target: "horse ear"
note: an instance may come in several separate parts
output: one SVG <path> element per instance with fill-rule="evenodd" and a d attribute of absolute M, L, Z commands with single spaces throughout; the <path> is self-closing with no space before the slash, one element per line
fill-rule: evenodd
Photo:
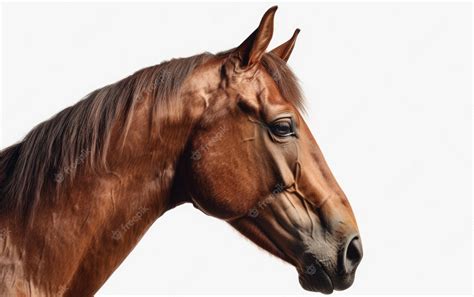
<path fill-rule="evenodd" d="M 292 37 L 287 41 L 271 51 L 271 53 L 275 54 L 276 55 L 286 62 L 287 62 L 292 52 L 296 42 L 297 37 L 300 31 L 300 29 L 296 29 Z"/>
<path fill-rule="evenodd" d="M 275 13 L 278 7 L 274 6 L 268 9 L 262 18 L 258 28 L 239 46 L 237 47 L 236 52 L 240 59 L 242 68 L 250 67 L 258 63 L 261 59 L 271 40 L 273 33 L 273 22 Z"/>

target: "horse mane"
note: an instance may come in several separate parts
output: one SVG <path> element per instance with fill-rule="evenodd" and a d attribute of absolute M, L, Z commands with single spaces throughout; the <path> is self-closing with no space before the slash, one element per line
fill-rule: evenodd
<path fill-rule="evenodd" d="M 83 162 L 90 168 L 105 167 L 112 125 L 118 123 L 123 126 L 122 133 L 126 134 L 135 105 L 143 96 L 148 95 L 152 98 L 154 109 L 167 104 L 177 95 L 182 84 L 194 69 L 212 56 L 209 52 L 195 56 L 171 60 L 152 67 L 145 68 L 117 82 L 94 91 L 74 105 L 63 110 L 48 120 L 41 123 L 31 130 L 22 141 L 0 151 L 0 211 L 11 210 L 15 209 L 27 212 L 34 209 L 46 184 L 56 181 L 56 186 L 60 187 L 64 178 L 72 180 L 77 170 L 78 164 Z"/>
<path fill-rule="evenodd" d="M 56 183 L 56 189 L 60 188 L 64 179 L 73 180 L 79 163 L 90 168 L 106 168 L 106 161 L 112 125 L 119 123 L 123 128 L 121 133 L 126 134 L 135 105 L 145 94 L 150 94 L 153 101 L 154 111 L 166 107 L 166 103 L 172 103 L 172 98 L 176 98 L 184 81 L 195 68 L 211 58 L 213 54 L 206 53 L 186 58 L 175 59 L 140 70 L 130 76 L 115 83 L 94 91 L 74 105 L 67 108 L 33 128 L 22 141 L 0 151 L 0 213 L 9 210 L 17 210 L 23 215 L 35 209 L 46 184 Z M 285 62 L 275 55 L 268 53 L 263 56 L 262 64 L 274 79 L 284 97 L 300 109 L 303 109 L 303 98 L 296 78 Z"/>

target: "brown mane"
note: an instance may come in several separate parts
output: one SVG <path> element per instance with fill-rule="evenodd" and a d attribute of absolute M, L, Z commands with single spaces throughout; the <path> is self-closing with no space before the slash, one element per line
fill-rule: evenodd
<path fill-rule="evenodd" d="M 111 127 L 117 120 L 124 128 L 122 133 L 126 134 L 135 103 L 147 92 L 152 94 L 154 111 L 166 109 L 166 104 L 176 97 L 182 84 L 195 68 L 210 59 L 213 55 L 205 53 L 187 58 L 175 59 L 141 70 L 122 80 L 92 92 L 76 104 L 63 110 L 48 120 L 41 123 L 31 130 L 22 141 L 0 151 L 0 212 L 16 210 L 23 214 L 34 210 L 46 185 L 54 183 L 56 174 L 64 168 L 68 168 L 67 179 L 72 180 L 76 172 L 76 166 L 69 166 L 78 162 L 78 158 L 86 152 L 87 160 L 84 167 L 93 168 L 105 168 Z M 263 55 L 262 64 L 277 84 L 283 96 L 301 110 L 303 109 L 303 97 L 297 79 L 283 60 L 271 53 Z M 55 187 L 60 187 L 63 183 L 55 183 Z"/>
<path fill-rule="evenodd" d="M 76 170 L 75 166 L 69 166 L 75 163 L 82 153 L 87 150 L 87 166 L 93 167 L 105 167 L 111 127 L 118 119 L 123 126 L 125 134 L 137 100 L 143 96 L 145 92 L 152 93 L 155 107 L 176 96 L 183 82 L 194 69 L 212 55 L 206 53 L 186 58 L 176 59 L 143 69 L 115 83 L 94 91 L 74 105 L 63 110 L 48 120 L 39 124 L 20 142 L 5 149 L 0 152 L 0 210 L 10 210 L 14 209 L 28 211 L 34 208 L 46 183 L 54 182 L 55 176 L 63 168 L 70 168 L 67 178 L 73 179 Z"/>

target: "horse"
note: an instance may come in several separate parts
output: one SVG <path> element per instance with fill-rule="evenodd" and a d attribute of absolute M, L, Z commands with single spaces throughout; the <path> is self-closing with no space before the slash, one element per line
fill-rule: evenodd
<path fill-rule="evenodd" d="M 297 79 L 287 64 L 300 30 L 296 30 L 290 39 L 272 50 L 267 50 L 273 34 L 275 6 L 266 11 L 256 29 L 236 48 L 215 54 L 205 53 L 185 58 L 174 59 L 140 70 L 117 82 L 92 92 L 82 100 L 35 127 L 19 142 L 0 151 L 0 296 L 93 296 L 131 251 L 154 221 L 166 212 L 184 203 L 190 203 L 206 214 L 225 221 L 261 248 L 295 267 L 302 289 L 327 294 L 350 287 L 363 254 L 361 240 L 355 217 L 346 196 L 331 172 L 310 130 L 303 119 L 304 101 Z"/>

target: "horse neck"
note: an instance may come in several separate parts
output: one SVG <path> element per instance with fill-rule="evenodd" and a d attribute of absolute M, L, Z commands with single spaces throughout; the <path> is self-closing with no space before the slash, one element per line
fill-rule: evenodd
<path fill-rule="evenodd" d="M 166 211 L 178 204 L 170 198 L 178 163 L 185 148 L 186 142 L 192 127 L 192 121 L 183 117 L 182 121 L 165 119 L 159 124 L 159 136 L 150 138 L 148 115 L 151 107 L 144 105 L 135 109 L 125 141 L 117 135 L 121 135 L 116 127 L 112 133 L 110 148 L 107 161 L 109 170 L 99 173 L 90 170 L 78 171 L 71 184 L 64 187 L 56 203 L 40 204 L 36 210 L 34 220 L 29 229 L 24 230 L 16 229 L 13 224 L 7 227 L 11 230 L 6 250 L 14 251 L 23 264 L 17 271 L 22 271 L 22 275 L 12 276 L 24 282 L 25 287 L 35 283 L 39 291 L 48 292 L 40 294 L 58 296 L 58 292 L 80 296 L 91 296 L 105 281 L 130 252 L 153 222 Z M 87 154 L 83 162 L 87 162 Z M 183 106 L 190 105 L 183 102 Z"/>

